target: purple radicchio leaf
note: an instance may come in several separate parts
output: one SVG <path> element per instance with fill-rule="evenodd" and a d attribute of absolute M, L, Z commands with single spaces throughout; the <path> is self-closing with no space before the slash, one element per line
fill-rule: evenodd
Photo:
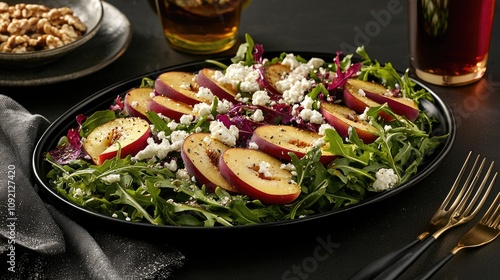
<path fill-rule="evenodd" d="M 72 161 L 83 157 L 84 153 L 82 152 L 81 143 L 81 139 L 79 133 L 77 129 L 70 129 L 67 134 L 68 142 L 62 145 L 58 146 L 55 150 L 49 151 L 50 156 L 55 160 L 55 162 L 62 165 L 70 163 Z"/>
<path fill-rule="evenodd" d="M 345 72 L 342 72 L 341 66 L 340 63 L 340 56 L 341 52 L 337 52 L 336 58 L 334 60 L 336 64 L 337 68 L 337 76 L 335 77 L 330 85 L 328 85 L 328 90 L 334 90 L 338 88 L 343 88 L 347 80 L 348 79 L 354 77 L 358 72 L 361 68 L 362 64 L 360 63 L 355 63 L 351 65 L 350 66 Z"/>

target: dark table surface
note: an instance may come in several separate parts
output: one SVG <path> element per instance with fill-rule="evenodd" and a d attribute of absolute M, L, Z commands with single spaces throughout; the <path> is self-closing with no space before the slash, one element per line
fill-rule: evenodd
<path fill-rule="evenodd" d="M 174 274 L 177 279 L 346 279 L 360 268 L 391 250 L 414 239 L 420 233 L 447 193 L 467 153 L 471 150 L 499 163 L 500 115 L 500 51 L 500 21 L 497 17 L 493 31 L 488 70 L 484 78 L 477 83 L 460 87 L 428 86 L 451 108 L 457 123 L 456 139 L 451 150 L 441 165 L 429 176 L 414 186 L 381 202 L 310 224 L 274 230 L 243 233 L 214 243 L 209 235 L 189 239 L 163 237 L 165 241 L 185 253 L 188 258 L 184 268 Z M 359 0 L 344 1 L 254 0 L 244 13 L 241 24 L 240 41 L 247 32 L 268 51 L 280 51 L 284 50 L 322 52 L 353 49 L 355 45 L 364 44 L 370 56 L 383 63 L 390 62 L 399 70 L 408 69 L 407 14 L 407 2 L 398 0 L 363 1 Z M 49 85 L 28 87 L 0 87 L 0 93 L 10 96 L 27 108 L 30 112 L 40 114 L 53 121 L 61 114 L 91 94 L 120 81 L 169 66 L 209 58 L 179 53 L 170 49 L 163 37 L 158 19 L 145 0 L 107 0 L 127 16 L 132 25 L 133 37 L 130 46 L 121 57 L 103 69 L 81 78 Z M 460 252 L 436 275 L 434 279 L 499 279 L 500 242 L 497 240 L 487 246 Z M 466 230 L 472 226 L 472 222 L 447 232 L 403 275 L 402 279 L 408 279 L 447 253 Z M 497 183 L 487 202 L 500 190 L 500 183 Z M 382 21 L 378 16 L 382 10 L 388 16 Z M 234 55 L 236 47 L 222 54 Z"/>

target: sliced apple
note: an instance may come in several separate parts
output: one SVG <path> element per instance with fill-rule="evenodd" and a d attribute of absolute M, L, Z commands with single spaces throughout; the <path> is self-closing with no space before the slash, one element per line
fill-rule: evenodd
<path fill-rule="evenodd" d="M 151 99 L 151 95 L 154 89 L 148 88 L 133 88 L 126 93 L 124 100 L 124 107 L 126 111 L 130 116 L 135 117 L 140 117 L 147 120 L 146 113 L 148 110 L 148 104 Z"/>
<path fill-rule="evenodd" d="M 314 147 L 314 143 L 324 137 L 315 132 L 290 126 L 270 125 L 263 125 L 254 130 L 251 139 L 259 148 L 259 149 L 266 153 L 281 159 L 289 161 L 291 159 L 289 155 L 290 152 L 295 154 L 300 158 L 301 158 Z M 320 160 L 323 164 L 327 164 L 335 159 L 336 156 L 324 149 L 328 147 L 323 147 Z"/>
<path fill-rule="evenodd" d="M 212 69 L 208 68 L 204 68 L 199 71 L 196 80 L 200 87 L 205 87 L 211 90 L 211 92 L 215 95 L 220 99 L 225 99 L 231 102 L 235 102 L 235 96 L 237 95 L 238 91 L 230 85 L 220 83 L 216 80 L 213 77 L 217 70 Z"/>
<path fill-rule="evenodd" d="M 333 126 L 340 136 L 344 137 L 348 136 L 350 127 L 355 129 L 360 139 L 361 139 L 366 143 L 370 143 L 374 141 L 378 137 L 376 134 L 377 130 L 370 124 L 363 120 L 359 119 L 358 114 L 353 110 L 345 106 L 333 103 L 321 102 L 320 111 L 325 119 L 329 124 Z"/>
<path fill-rule="evenodd" d="M 222 153 L 230 147 L 218 140 L 210 138 L 210 133 L 193 133 L 184 140 L 181 150 L 181 156 L 184 162 L 187 171 L 190 175 L 195 177 L 198 182 L 205 185 L 209 191 L 214 191 L 216 187 L 220 187 L 232 193 L 238 193 L 237 189 L 227 182 L 221 174 L 218 167 L 219 159 Z"/>
<path fill-rule="evenodd" d="M 167 117 L 178 122 L 183 115 L 196 115 L 191 111 L 193 111 L 193 107 L 189 105 L 182 103 L 165 96 L 161 95 L 157 95 L 150 100 L 148 104 L 148 109 L 155 112 Z"/>
<path fill-rule="evenodd" d="M 146 120 L 136 117 L 130 117 L 128 118 L 118 118 L 103 124 L 97 127 L 88 135 L 83 144 L 83 148 L 91 158 L 94 163 L 98 165 L 102 164 L 105 160 L 113 158 L 117 155 L 119 149 L 121 148 L 120 154 L 122 158 L 130 154 L 135 154 L 147 146 L 147 139 L 151 136 L 151 132 L 149 124 Z"/>
<path fill-rule="evenodd" d="M 276 158 L 259 150 L 240 148 L 231 148 L 223 152 L 220 158 L 218 166 L 223 177 L 240 192 L 260 201 L 267 204 L 284 204 L 292 202 L 300 195 L 301 190 L 300 186 L 293 181 L 291 172 L 281 168 L 282 162 Z"/>
<path fill-rule="evenodd" d="M 207 103 L 211 103 L 211 100 L 207 100 L 202 98 L 197 95 L 199 87 L 196 81 L 196 75 L 192 73 L 187 72 L 175 71 L 170 71 L 162 74 L 155 80 L 155 91 L 159 94 L 166 96 L 174 100 L 190 105 L 194 105 L 203 102 Z"/>
<path fill-rule="evenodd" d="M 363 113 L 367 107 L 377 107 L 383 105 L 365 96 L 363 90 L 359 88 L 352 85 L 349 81 L 355 81 L 351 79 L 347 81 L 344 88 L 343 95 L 343 100 L 346 106 L 352 109 L 358 113 Z M 386 121 L 393 121 L 394 117 L 384 112 L 380 112 L 380 116 Z"/>
<path fill-rule="evenodd" d="M 282 80 L 292 71 L 289 66 L 278 63 L 267 66 L 263 69 L 263 79 L 260 80 L 262 87 L 267 89 L 273 94 L 278 95 L 282 95 L 281 91 L 276 88 L 276 83 Z"/>
<path fill-rule="evenodd" d="M 374 83 L 355 79 L 350 79 L 347 83 L 355 87 L 363 90 L 367 98 L 371 99 L 378 103 L 382 104 L 386 103 L 393 112 L 398 115 L 404 116 L 411 121 L 415 121 L 419 114 L 418 104 L 416 104 L 414 100 L 408 98 L 400 97 L 396 97 L 385 87 L 379 84 Z"/>

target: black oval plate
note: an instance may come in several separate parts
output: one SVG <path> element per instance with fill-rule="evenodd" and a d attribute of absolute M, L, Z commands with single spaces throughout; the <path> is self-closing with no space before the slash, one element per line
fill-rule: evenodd
<path fill-rule="evenodd" d="M 253 225 L 247 225 L 228 227 L 223 226 L 217 227 L 196 227 L 161 225 L 154 225 L 146 223 L 128 222 L 90 211 L 68 201 L 53 190 L 46 178 L 46 174 L 51 170 L 51 166 L 45 159 L 45 153 L 55 148 L 58 141 L 71 128 L 76 127 L 76 116 L 80 114 L 89 115 L 98 110 L 109 108 L 116 96 L 125 94 L 127 90 L 139 86 L 144 77 L 154 79 L 162 73 L 169 71 L 186 71 L 195 72 L 204 67 L 213 67 L 213 65 L 203 61 L 199 61 L 157 70 L 113 85 L 90 96 L 63 114 L 54 122 L 50 126 L 41 137 L 35 148 L 32 161 L 35 176 L 40 186 L 42 196 L 64 213 L 84 223 L 99 224 L 108 228 L 125 229 L 133 232 L 170 233 L 209 232 L 218 232 L 222 231 L 234 233 L 235 230 L 252 228 L 252 229 L 288 226 L 326 218 L 343 213 L 378 202 L 409 188 L 417 183 L 434 171 L 443 160 L 450 150 L 455 139 L 456 129 L 455 120 L 449 107 L 431 90 L 416 80 L 417 86 L 424 88 L 433 95 L 435 102 L 422 101 L 422 105 L 429 114 L 437 119 L 439 123 L 434 129 L 433 135 L 449 135 L 444 143 L 421 165 L 417 174 L 406 183 L 395 189 L 380 193 L 364 200 L 357 204 L 305 218 Z M 333 61 L 335 55 L 331 54 L 319 53 L 287 52 L 301 55 L 305 58 L 318 57 L 328 61 Z M 216 60 L 226 64 L 230 64 L 230 57 L 223 57 Z M 278 52 L 266 53 L 266 57 L 270 58 L 280 56 Z"/>

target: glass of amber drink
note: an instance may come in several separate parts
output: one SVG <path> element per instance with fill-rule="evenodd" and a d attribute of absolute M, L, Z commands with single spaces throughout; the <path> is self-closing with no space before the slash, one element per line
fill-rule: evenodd
<path fill-rule="evenodd" d="M 173 49 L 194 54 L 211 54 L 221 52 L 232 47 L 236 43 L 239 28 L 241 12 L 250 0 L 156 0 L 156 9 L 161 21 L 164 34 L 168 42 Z"/>
<path fill-rule="evenodd" d="M 486 71 L 495 6 L 495 0 L 409 0 L 408 14 L 410 66 L 415 75 L 424 81 L 437 85 L 450 86 L 457 86 L 471 83 L 480 79 Z"/>

